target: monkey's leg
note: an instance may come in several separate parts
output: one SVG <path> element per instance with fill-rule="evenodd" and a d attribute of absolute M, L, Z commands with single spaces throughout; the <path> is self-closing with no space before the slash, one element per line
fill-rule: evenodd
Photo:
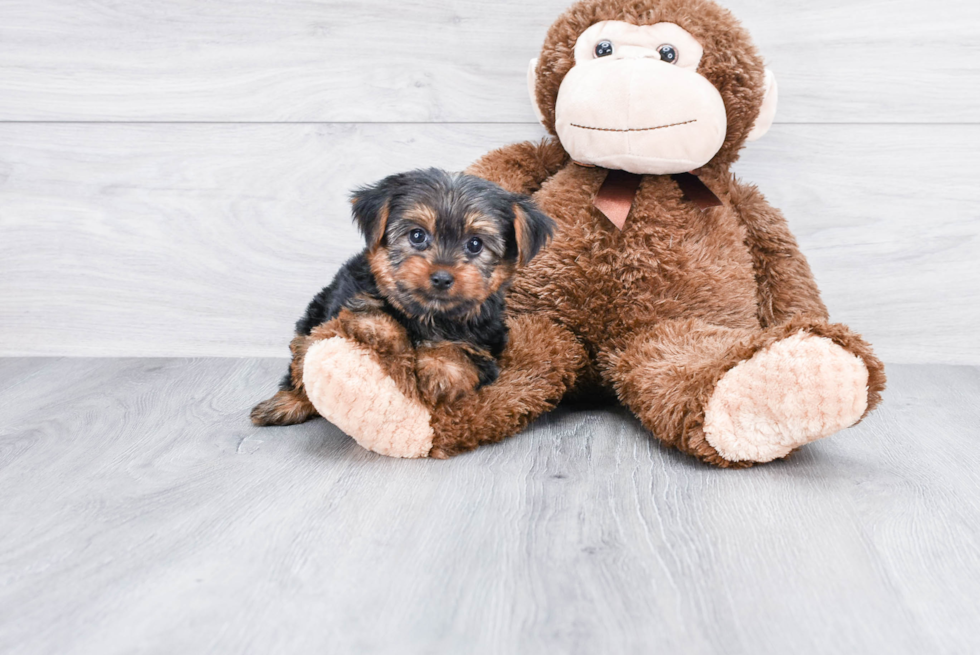
<path fill-rule="evenodd" d="M 786 456 L 794 449 L 854 424 L 879 402 L 884 383 L 883 367 L 863 340 L 844 326 L 798 317 L 782 325 L 756 331 L 710 325 L 696 319 L 663 323 L 636 337 L 624 351 L 604 357 L 607 375 L 621 400 L 657 438 L 704 461 L 723 467 L 750 465 Z"/>
<path fill-rule="evenodd" d="M 545 318 L 533 316 L 520 316 L 511 320 L 509 343 L 500 359 L 500 374 L 497 380 L 451 406 L 430 407 L 425 404 L 405 363 L 391 366 L 391 357 L 338 333 L 312 344 L 307 352 L 304 379 L 309 397 L 320 413 L 369 450 L 390 456 L 443 458 L 514 435 L 536 417 L 553 408 L 572 384 L 585 362 L 585 351 L 571 333 Z"/>

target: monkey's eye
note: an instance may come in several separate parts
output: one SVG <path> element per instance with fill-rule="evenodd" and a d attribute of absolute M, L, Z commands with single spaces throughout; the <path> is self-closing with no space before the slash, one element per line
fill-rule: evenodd
<path fill-rule="evenodd" d="M 466 243 L 465 248 L 467 253 L 471 255 L 476 255 L 480 253 L 483 249 L 484 244 L 482 240 L 478 237 L 471 237 Z"/>
<path fill-rule="evenodd" d="M 411 244 L 419 249 L 424 249 L 427 239 L 427 234 L 424 229 L 416 228 L 411 231 L 408 236 Z"/>
<path fill-rule="evenodd" d="M 610 55 L 613 53 L 613 44 L 608 40 L 603 40 L 598 43 L 595 47 L 595 57 L 602 57 Z"/>
<path fill-rule="evenodd" d="M 658 50 L 661 60 L 667 63 L 672 64 L 676 63 L 678 55 L 676 49 L 670 45 L 662 45 Z"/>

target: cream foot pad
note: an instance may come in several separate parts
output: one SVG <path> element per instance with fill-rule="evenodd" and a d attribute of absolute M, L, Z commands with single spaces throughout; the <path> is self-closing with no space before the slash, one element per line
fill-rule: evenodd
<path fill-rule="evenodd" d="M 320 414 L 358 442 L 362 447 L 383 455 L 408 458 L 426 457 L 431 449 L 433 434 L 428 410 L 418 402 L 405 396 L 367 350 L 340 337 L 335 337 L 314 343 L 305 355 L 303 379 L 309 399 Z"/>
<path fill-rule="evenodd" d="M 704 430 L 707 441 L 728 461 L 767 462 L 786 455 L 795 448 L 834 433 L 857 422 L 866 410 L 868 393 L 868 372 L 862 360 L 827 339 L 801 332 L 775 343 L 734 367 L 721 378 L 706 408 Z"/>

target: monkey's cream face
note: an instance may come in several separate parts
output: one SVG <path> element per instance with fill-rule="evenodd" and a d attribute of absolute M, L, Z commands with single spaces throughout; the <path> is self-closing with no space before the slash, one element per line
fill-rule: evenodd
<path fill-rule="evenodd" d="M 575 48 L 575 65 L 565 76 L 560 87 L 555 108 L 556 131 L 561 143 L 576 162 L 642 174 L 667 174 L 687 172 L 704 165 L 720 150 L 726 137 L 727 115 L 723 99 L 715 87 L 697 71 L 704 49 L 691 34 L 673 23 L 638 26 L 620 21 L 605 21 L 593 25 L 579 36 Z"/>

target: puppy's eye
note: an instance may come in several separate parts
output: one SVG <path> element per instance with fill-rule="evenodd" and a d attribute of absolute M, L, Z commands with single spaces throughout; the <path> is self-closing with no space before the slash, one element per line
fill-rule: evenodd
<path fill-rule="evenodd" d="M 608 40 L 603 40 L 598 43 L 595 47 L 594 53 L 596 57 L 603 57 L 611 55 L 613 52 L 613 44 Z"/>
<path fill-rule="evenodd" d="M 658 51 L 662 61 L 672 64 L 676 63 L 678 54 L 675 48 L 670 45 L 661 45 Z"/>
<path fill-rule="evenodd" d="M 478 237 L 471 237 L 467 242 L 465 246 L 467 252 L 471 255 L 476 255 L 480 253 L 483 249 L 484 245 L 482 240 Z"/>
<path fill-rule="evenodd" d="M 412 245 L 420 248 L 426 244 L 427 234 L 424 229 L 416 228 L 409 233 L 409 240 Z"/>

